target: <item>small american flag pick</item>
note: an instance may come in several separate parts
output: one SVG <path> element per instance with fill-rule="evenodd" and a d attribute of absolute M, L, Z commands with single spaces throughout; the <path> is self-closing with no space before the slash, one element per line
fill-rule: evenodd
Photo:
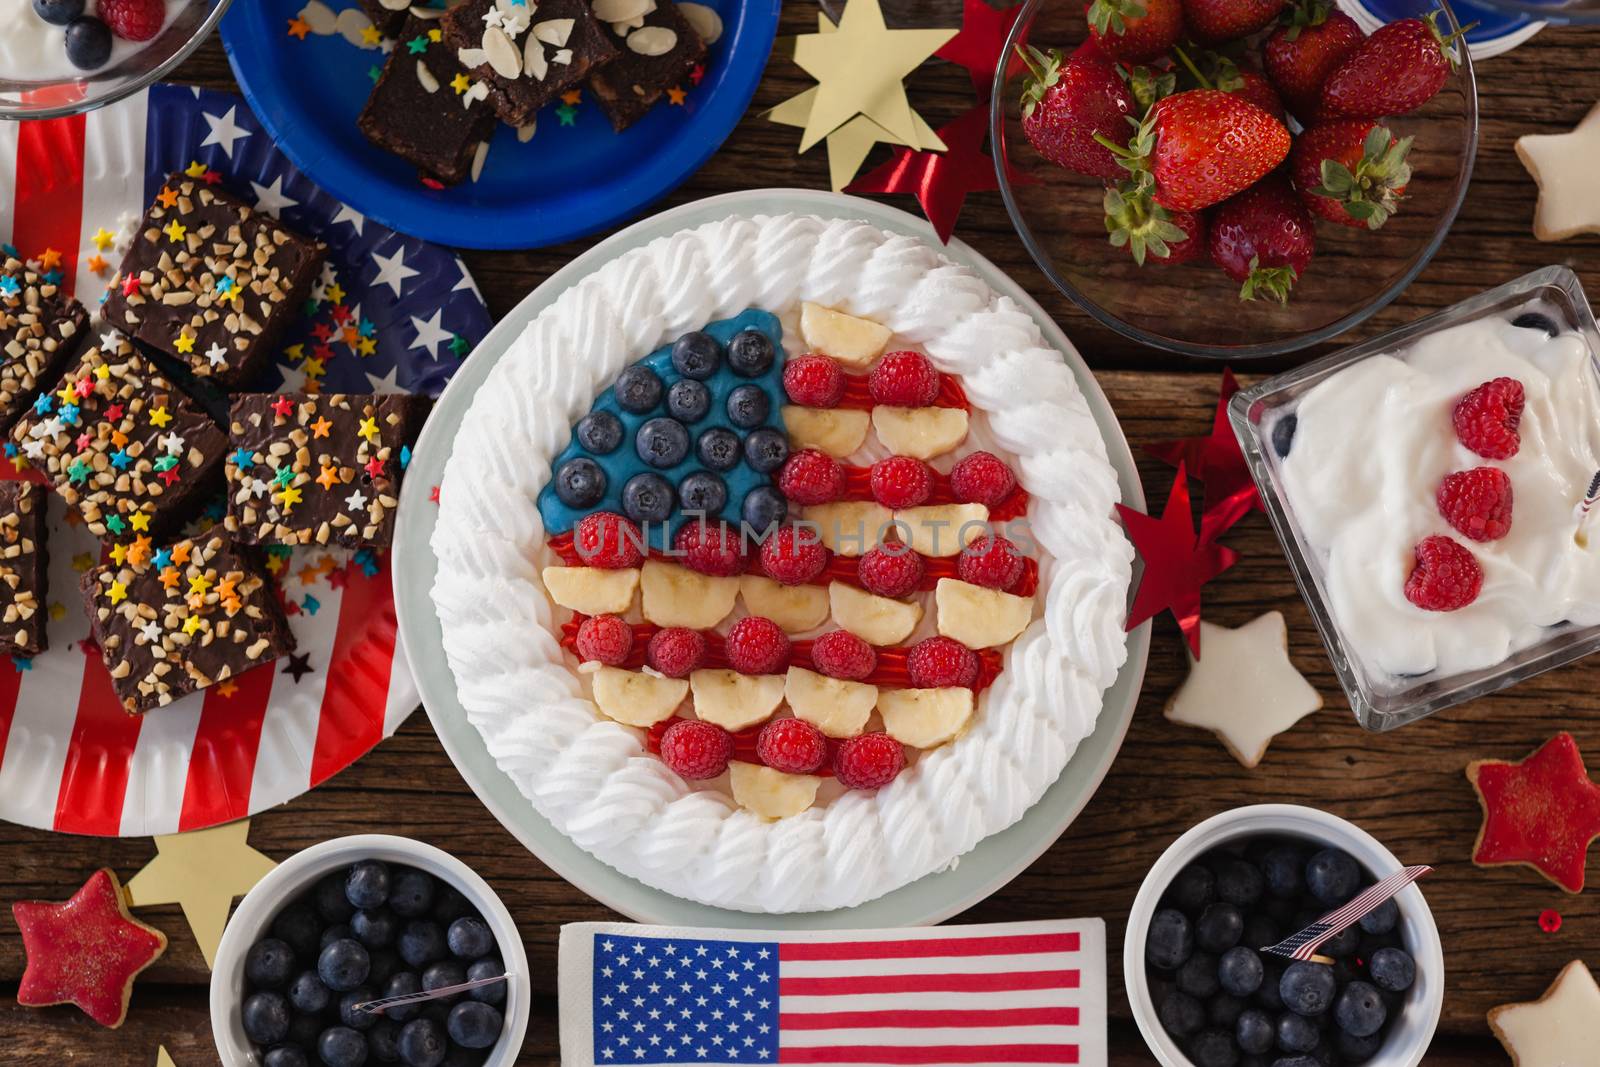
<path fill-rule="evenodd" d="M 1434 870 L 1430 865 L 1419 865 L 1403 868 L 1376 883 L 1344 905 L 1323 916 L 1311 925 L 1274 945 L 1266 947 L 1261 951 L 1301 961 L 1309 961 L 1317 958 L 1317 951 L 1323 944 L 1354 924 L 1415 881 Z"/>
<path fill-rule="evenodd" d="M 570 924 L 561 929 L 559 963 L 560 1031 L 563 1067 L 621 1064 L 822 1064 L 837 1065 L 1054 1064 L 1102 1067 L 1107 1063 L 1105 925 L 1098 919 L 860 931 L 757 931 L 594 923 Z"/>

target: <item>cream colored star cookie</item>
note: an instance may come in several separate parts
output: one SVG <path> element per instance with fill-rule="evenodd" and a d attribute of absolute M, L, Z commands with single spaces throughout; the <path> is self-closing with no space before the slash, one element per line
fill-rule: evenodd
<path fill-rule="evenodd" d="M 1561 240 L 1583 233 L 1600 233 L 1600 200 L 1594 196 L 1594 176 L 1600 169 L 1600 105 L 1596 105 L 1571 132 L 1552 135 L 1525 135 L 1515 142 L 1517 155 L 1537 183 L 1540 191 L 1533 227 L 1534 236 L 1543 241 Z"/>
<path fill-rule="evenodd" d="M 1280 612 L 1270 612 L 1235 630 L 1201 621 L 1203 658 L 1190 657 L 1190 673 L 1164 709 L 1168 720 L 1213 731 L 1239 762 L 1249 769 L 1257 766 L 1273 738 L 1322 706 L 1323 700 L 1288 660 L 1286 623 Z"/>
<path fill-rule="evenodd" d="M 1582 960 L 1574 960 L 1565 967 L 1539 1000 L 1503 1005 L 1490 1010 L 1487 1017 L 1491 1028 L 1513 1060 L 1513 1067 L 1593 1067 L 1600 1048 L 1600 986 Z"/>

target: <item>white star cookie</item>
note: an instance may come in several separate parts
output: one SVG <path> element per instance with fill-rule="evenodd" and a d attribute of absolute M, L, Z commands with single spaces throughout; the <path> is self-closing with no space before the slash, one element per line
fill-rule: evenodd
<path fill-rule="evenodd" d="M 1561 240 L 1582 233 L 1600 233 L 1600 200 L 1594 196 L 1594 176 L 1600 169 L 1600 105 L 1596 105 L 1571 132 L 1557 135 L 1525 135 L 1515 142 L 1517 155 L 1537 183 L 1540 191 L 1533 227 L 1534 236 L 1543 241 Z"/>
<path fill-rule="evenodd" d="M 1247 768 L 1254 768 L 1264 756 L 1271 739 L 1323 705 L 1322 699 L 1287 658 L 1287 627 L 1282 614 L 1274 610 L 1235 630 L 1201 621 L 1202 659 L 1190 658 L 1190 674 L 1168 703 L 1164 713 L 1170 721 L 1213 731 L 1234 757 Z"/>
<path fill-rule="evenodd" d="M 1600 986 L 1582 960 L 1574 960 L 1566 966 L 1539 1000 L 1496 1007 L 1487 1016 L 1491 1028 L 1511 1057 L 1514 1067 L 1585 1067 L 1594 1063 L 1600 1044 Z"/>

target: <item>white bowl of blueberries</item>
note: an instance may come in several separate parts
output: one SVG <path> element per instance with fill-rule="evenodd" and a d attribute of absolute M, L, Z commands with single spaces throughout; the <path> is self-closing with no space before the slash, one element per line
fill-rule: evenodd
<path fill-rule="evenodd" d="M 223 934 L 209 988 L 213 1035 L 222 1061 L 230 1067 L 360 1067 L 395 1063 L 407 1067 L 508 1067 L 516 1060 L 528 1023 L 530 1004 L 526 954 L 513 920 L 490 886 L 457 859 L 432 846 L 393 835 L 364 835 L 334 839 L 298 853 L 269 873 L 240 903 Z M 511 977 L 441 999 L 394 1007 L 379 1015 L 353 1009 L 360 1003 L 476 981 L 504 974 Z"/>
<path fill-rule="evenodd" d="M 1372 836 L 1343 819 L 1315 809 L 1288 805 L 1259 805 L 1223 812 L 1182 835 L 1153 866 L 1134 903 L 1124 944 L 1125 982 L 1133 1014 L 1148 1045 L 1164 1067 L 1414 1067 L 1423 1060 L 1441 1014 L 1444 986 L 1444 962 L 1439 932 L 1420 889 L 1413 884 L 1317 950 L 1324 962 L 1297 962 L 1258 950 L 1300 931 L 1402 865 Z"/>

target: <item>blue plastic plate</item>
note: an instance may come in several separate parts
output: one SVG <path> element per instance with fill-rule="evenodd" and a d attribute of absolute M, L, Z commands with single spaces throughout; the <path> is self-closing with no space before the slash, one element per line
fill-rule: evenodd
<path fill-rule="evenodd" d="M 1478 3 L 1473 0 L 1450 0 L 1450 7 L 1460 26 L 1473 25 L 1466 35 L 1474 60 L 1482 60 L 1506 52 L 1524 42 L 1542 29 L 1545 24 L 1526 14 L 1499 10 L 1486 3 Z M 1353 15 L 1369 33 L 1379 24 L 1417 15 L 1418 9 L 1416 0 L 1350 0 L 1343 5 Z M 1369 15 L 1371 19 L 1362 19 L 1363 14 Z"/>
<path fill-rule="evenodd" d="M 462 247 L 493 249 L 540 247 L 588 235 L 633 217 L 689 177 L 727 138 L 747 109 L 774 43 L 781 0 L 701 0 L 720 14 L 725 31 L 709 51 L 701 84 L 688 86 L 683 106 L 662 102 L 626 132 L 617 135 L 585 91 L 569 126 L 549 107 L 539 114 L 537 133 L 524 144 L 504 125 L 494 137 L 480 180 L 438 191 L 421 185 L 414 166 L 369 144 L 355 123 L 372 87 L 371 70 L 386 59 L 380 51 L 359 48 L 338 35 L 294 37 L 287 30 L 306 0 L 255 0 L 234 5 L 222 23 L 222 36 L 237 79 L 252 108 L 290 159 L 329 192 L 384 225 L 425 239 Z M 356 0 L 328 0 L 331 8 L 354 7 Z"/>

